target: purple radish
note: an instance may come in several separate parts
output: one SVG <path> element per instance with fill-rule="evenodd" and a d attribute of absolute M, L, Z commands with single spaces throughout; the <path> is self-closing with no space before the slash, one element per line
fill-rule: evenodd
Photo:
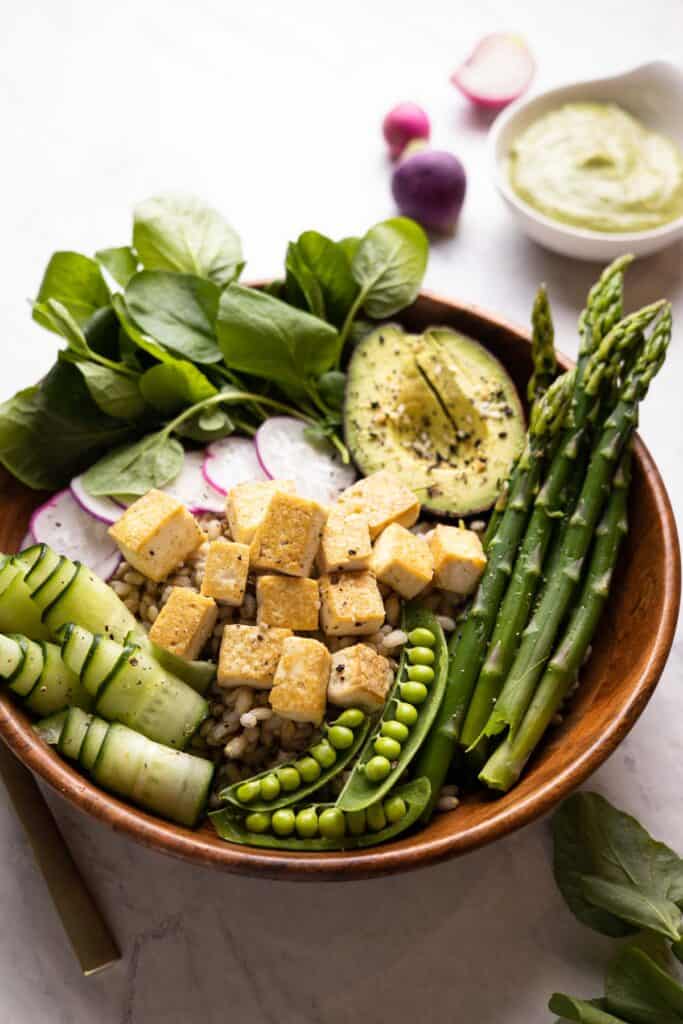
<path fill-rule="evenodd" d="M 71 481 L 70 488 L 74 498 L 83 510 L 102 522 L 109 524 L 113 523 L 120 517 L 122 505 L 111 498 L 107 497 L 93 497 L 85 488 L 82 481 L 82 476 L 78 476 Z"/>
<path fill-rule="evenodd" d="M 46 543 L 59 554 L 83 563 L 104 579 L 110 578 L 120 563 L 121 556 L 117 546 L 108 534 L 108 525 L 85 510 L 75 499 L 70 489 L 65 489 L 55 495 L 35 511 L 30 521 L 30 530 L 37 543 Z"/>
<path fill-rule="evenodd" d="M 298 495 L 326 504 L 335 501 L 341 491 L 352 484 L 357 477 L 353 467 L 343 464 L 337 454 L 331 449 L 320 447 L 310 442 L 305 436 L 305 423 L 292 417 L 279 416 L 268 418 L 259 428 L 255 437 L 256 448 L 262 468 L 267 477 L 294 480 Z"/>
<path fill-rule="evenodd" d="M 249 439 L 241 437 L 228 437 L 212 443 L 207 447 L 203 465 L 203 474 L 205 479 L 212 488 L 224 495 L 237 484 L 248 481 L 265 479 L 266 475 L 261 467 L 254 442 Z"/>
<path fill-rule="evenodd" d="M 483 37 L 465 62 L 451 75 L 451 82 L 475 105 L 489 109 L 498 110 L 515 100 L 528 88 L 535 71 L 535 61 L 524 40 L 514 34 L 497 33 Z"/>
<path fill-rule="evenodd" d="M 392 193 L 399 209 L 402 214 L 415 220 L 431 231 L 446 234 L 452 231 L 460 213 L 466 193 L 466 174 L 461 162 L 450 152 L 424 149 L 407 156 L 400 161 L 393 174 L 392 183 Z"/>

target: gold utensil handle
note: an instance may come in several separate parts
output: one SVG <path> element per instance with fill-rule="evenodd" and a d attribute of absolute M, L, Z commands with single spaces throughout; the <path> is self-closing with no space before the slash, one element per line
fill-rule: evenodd
<path fill-rule="evenodd" d="M 65 930 L 85 975 L 93 974 L 120 960 L 120 953 L 75 863 L 48 805 L 32 775 L 0 741 L 0 774 L 7 788 L 13 807 L 27 834 L 36 860 L 44 878 Z"/>

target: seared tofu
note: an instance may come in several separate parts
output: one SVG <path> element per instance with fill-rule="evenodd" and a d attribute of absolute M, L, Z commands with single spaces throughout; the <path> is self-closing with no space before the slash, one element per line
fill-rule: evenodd
<path fill-rule="evenodd" d="M 317 640 L 299 637 L 292 637 L 285 640 L 269 699 L 272 708 L 283 718 L 320 725 L 324 716 L 331 658 L 328 649 Z"/>
<path fill-rule="evenodd" d="M 486 566 L 487 562 L 479 535 L 472 531 L 453 526 L 438 524 L 432 533 L 428 541 L 434 561 L 435 583 L 437 587 L 461 596 L 467 596 L 475 590 Z"/>
<path fill-rule="evenodd" d="M 133 503 L 109 529 L 110 536 L 115 540 L 127 562 L 144 575 L 157 582 L 162 581 L 194 551 L 206 538 L 193 516 L 183 504 L 164 492 L 152 489 Z"/>
<path fill-rule="evenodd" d="M 381 470 L 360 480 L 342 492 L 337 501 L 337 507 L 347 513 L 360 513 L 368 519 L 370 535 L 373 540 L 389 525 L 395 522 L 408 528 L 417 521 L 420 511 L 420 503 L 412 490 L 406 486 L 399 477 L 387 470 Z"/>
<path fill-rule="evenodd" d="M 150 629 L 149 638 L 163 648 L 180 657 L 190 660 L 196 659 L 210 637 L 217 620 L 217 606 L 210 597 L 203 596 L 188 588 L 178 587 L 172 589 L 170 596 Z"/>
<path fill-rule="evenodd" d="M 297 631 L 314 631 L 318 629 L 320 601 L 317 580 L 273 575 L 265 575 L 258 578 L 256 587 L 257 609 L 257 621 L 267 625 L 287 628 Z"/>
<path fill-rule="evenodd" d="M 368 571 L 361 572 L 325 575 L 320 578 L 321 612 L 321 623 L 323 632 L 328 635 L 338 636 L 357 635 L 369 635 L 376 632 L 384 622 L 385 612 L 383 601 L 374 576 Z"/>
<path fill-rule="evenodd" d="M 268 689 L 272 686 L 277 666 L 281 657 L 284 642 L 293 635 L 290 629 L 230 624 L 224 627 L 221 644 L 217 674 L 218 684 L 222 687 L 247 686 L 259 689 Z"/>
<path fill-rule="evenodd" d="M 232 537 L 239 543 L 250 544 L 263 520 L 269 503 L 273 495 L 278 492 L 295 493 L 295 482 L 288 480 L 271 480 L 265 481 L 245 482 L 237 485 L 228 492 L 226 499 L 226 513 Z"/>
<path fill-rule="evenodd" d="M 398 594 L 407 599 L 413 598 L 431 582 L 434 568 L 431 550 L 425 539 L 412 533 L 404 527 L 396 523 L 392 523 L 380 535 L 374 545 L 371 566 L 379 581 L 392 587 Z"/>
<path fill-rule="evenodd" d="M 323 530 L 318 557 L 318 564 L 321 572 L 326 573 L 338 571 L 357 571 L 368 568 L 372 550 L 367 517 L 361 514 L 345 514 L 338 509 L 333 509 L 328 517 Z"/>
<path fill-rule="evenodd" d="M 371 713 L 383 707 L 395 675 L 388 660 L 366 644 L 359 643 L 343 649 L 333 654 L 327 696 L 330 703 L 343 707 L 357 706 Z"/>
<path fill-rule="evenodd" d="M 291 494 L 276 491 L 271 498 L 262 521 L 255 533 L 251 547 L 251 565 L 253 569 L 264 571 L 274 571 L 297 577 L 309 576 L 319 545 L 327 514 L 326 509 L 314 501 Z"/>
<path fill-rule="evenodd" d="M 242 604 L 246 588 L 249 566 L 249 546 L 241 543 L 228 541 L 224 538 L 219 538 L 209 544 L 204 575 L 201 586 L 201 593 L 230 606 L 237 607 Z"/>

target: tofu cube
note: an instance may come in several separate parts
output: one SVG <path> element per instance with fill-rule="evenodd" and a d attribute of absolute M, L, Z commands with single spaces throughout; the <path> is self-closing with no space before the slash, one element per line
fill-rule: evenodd
<path fill-rule="evenodd" d="M 318 629 L 320 601 L 317 580 L 312 579 L 270 575 L 265 575 L 258 578 L 256 587 L 257 609 L 257 623 L 271 626 L 282 627 L 297 631 L 314 631 Z"/>
<path fill-rule="evenodd" d="M 381 470 L 360 480 L 342 492 L 337 501 L 337 506 L 347 513 L 359 513 L 365 515 L 369 525 L 370 535 L 373 540 L 389 525 L 395 522 L 408 528 L 417 521 L 420 510 L 420 504 L 414 493 L 399 477 L 387 470 Z"/>
<path fill-rule="evenodd" d="M 232 537 L 236 542 L 250 544 L 265 515 L 269 502 L 276 492 L 295 493 L 294 481 L 282 480 L 243 482 L 237 485 L 228 492 L 226 499 L 226 513 Z"/>
<path fill-rule="evenodd" d="M 251 567 L 257 570 L 275 571 L 295 577 L 305 577 L 309 575 L 320 543 L 320 539 L 327 515 L 327 510 L 314 501 L 291 494 L 276 491 L 269 502 L 263 519 L 254 536 L 251 547 Z"/>
<path fill-rule="evenodd" d="M 479 535 L 473 531 L 439 524 L 434 530 L 428 541 L 434 561 L 434 579 L 436 586 L 444 590 L 463 596 L 471 594 L 476 588 L 487 563 Z"/>
<path fill-rule="evenodd" d="M 318 564 L 321 572 L 326 573 L 338 571 L 357 571 L 369 568 L 371 553 L 371 544 L 368 521 L 364 515 L 352 513 L 347 515 L 335 508 L 328 517 L 323 530 L 318 557 Z"/>
<path fill-rule="evenodd" d="M 343 649 L 333 654 L 327 696 L 330 703 L 342 707 L 357 706 L 370 713 L 382 708 L 394 679 L 394 674 L 388 660 L 366 644 L 360 643 Z"/>
<path fill-rule="evenodd" d="M 204 575 L 201 586 L 201 593 L 230 606 L 237 607 L 242 604 L 246 588 L 249 566 L 249 549 L 248 545 L 219 538 L 209 544 Z"/>
<path fill-rule="evenodd" d="M 278 715 L 284 718 L 300 722 L 309 722 L 320 726 L 325 712 L 331 658 L 327 647 L 317 640 L 299 637 L 292 637 L 284 641 L 281 658 L 276 671 L 272 689 L 269 696 L 269 702 Z"/>
<path fill-rule="evenodd" d="M 133 503 L 109 529 L 109 534 L 116 542 L 126 560 L 135 569 L 156 582 L 161 581 L 195 551 L 206 538 L 193 516 L 183 504 L 164 492 L 152 489 Z"/>
<path fill-rule="evenodd" d="M 320 578 L 321 612 L 321 623 L 323 632 L 328 635 L 338 636 L 357 635 L 369 635 L 376 632 L 384 622 L 385 612 L 383 601 L 374 576 L 368 570 L 362 572 L 325 575 Z"/>
<path fill-rule="evenodd" d="M 213 600 L 186 587 L 174 587 L 149 632 L 150 639 L 163 648 L 180 657 L 192 660 L 196 659 L 210 637 L 217 620 L 217 606 Z"/>
<path fill-rule="evenodd" d="M 407 599 L 413 598 L 431 582 L 434 568 L 431 550 L 425 539 L 412 533 L 404 527 L 396 523 L 392 523 L 380 535 L 375 543 L 372 558 L 372 568 L 379 581 L 392 587 L 398 594 Z"/>
<path fill-rule="evenodd" d="M 226 688 L 243 685 L 259 689 L 268 689 L 272 686 L 277 666 L 281 658 L 284 642 L 293 635 L 290 629 L 234 624 L 224 626 L 221 644 L 217 674 L 217 681 L 220 686 Z"/>

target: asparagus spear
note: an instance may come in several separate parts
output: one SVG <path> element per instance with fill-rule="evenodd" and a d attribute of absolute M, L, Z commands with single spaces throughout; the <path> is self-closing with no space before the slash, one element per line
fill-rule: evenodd
<path fill-rule="evenodd" d="M 506 791 L 518 780 L 529 758 L 557 712 L 576 678 L 593 637 L 609 592 L 610 582 L 621 541 L 627 531 L 627 496 L 630 479 L 630 449 L 626 449 L 616 473 L 608 503 L 596 531 L 596 537 L 584 581 L 566 630 L 549 663 L 531 703 L 515 736 L 505 738 L 489 759 L 479 777 L 489 788 Z"/>
<path fill-rule="evenodd" d="M 599 350 L 602 373 L 617 372 L 626 351 L 640 335 L 640 327 L 629 321 L 622 322 L 618 327 L 610 328 L 623 309 L 623 259 L 607 269 L 589 294 L 585 311 L 580 321 L 581 349 L 571 409 L 571 424 L 565 430 L 543 486 L 538 495 L 514 568 L 513 575 L 499 610 L 486 658 L 476 685 L 460 736 L 460 744 L 471 749 L 479 742 L 517 651 L 541 577 L 545 558 L 554 530 L 555 518 L 560 514 L 570 478 L 579 479 L 579 488 L 585 471 L 585 453 L 592 416 L 597 410 L 597 399 L 585 388 L 585 374 L 590 358 Z"/>
<path fill-rule="evenodd" d="M 417 760 L 416 775 L 427 776 L 432 786 L 432 795 L 425 811 L 426 819 L 430 816 L 449 767 L 462 722 L 480 667 L 499 603 L 512 571 L 511 552 L 515 551 L 527 521 L 533 498 L 541 474 L 544 456 L 561 426 L 573 387 L 574 372 L 560 376 L 548 390 L 539 405 L 530 425 L 527 443 L 518 463 L 519 468 L 503 518 L 489 550 L 489 559 L 467 618 L 454 633 L 449 646 L 451 655 L 447 688 L 440 710 Z"/>
<path fill-rule="evenodd" d="M 546 288 L 543 283 L 538 289 L 532 309 L 532 341 L 531 350 L 533 365 L 533 371 L 527 387 L 527 397 L 531 407 L 543 395 L 557 375 L 557 362 L 554 344 L 554 327 Z"/>
<path fill-rule="evenodd" d="M 557 631 L 570 603 L 592 536 L 610 487 L 616 464 L 635 427 L 638 404 L 646 394 L 650 383 L 662 365 L 671 334 L 671 307 L 666 305 L 650 336 L 646 340 L 625 381 L 619 400 L 606 421 L 593 452 L 582 490 L 562 541 L 558 559 L 558 569 L 544 586 L 537 606 L 524 632 L 521 643 L 500 696 L 484 730 L 486 736 L 495 736 L 508 726 L 513 739 L 530 702 L 540 676 L 551 653 Z M 655 304 L 625 318 L 606 338 L 586 365 L 586 395 L 596 394 L 606 370 L 606 364 L 598 357 L 611 336 L 619 333 L 625 345 L 629 331 L 641 332 L 662 308 L 662 304 Z"/>

